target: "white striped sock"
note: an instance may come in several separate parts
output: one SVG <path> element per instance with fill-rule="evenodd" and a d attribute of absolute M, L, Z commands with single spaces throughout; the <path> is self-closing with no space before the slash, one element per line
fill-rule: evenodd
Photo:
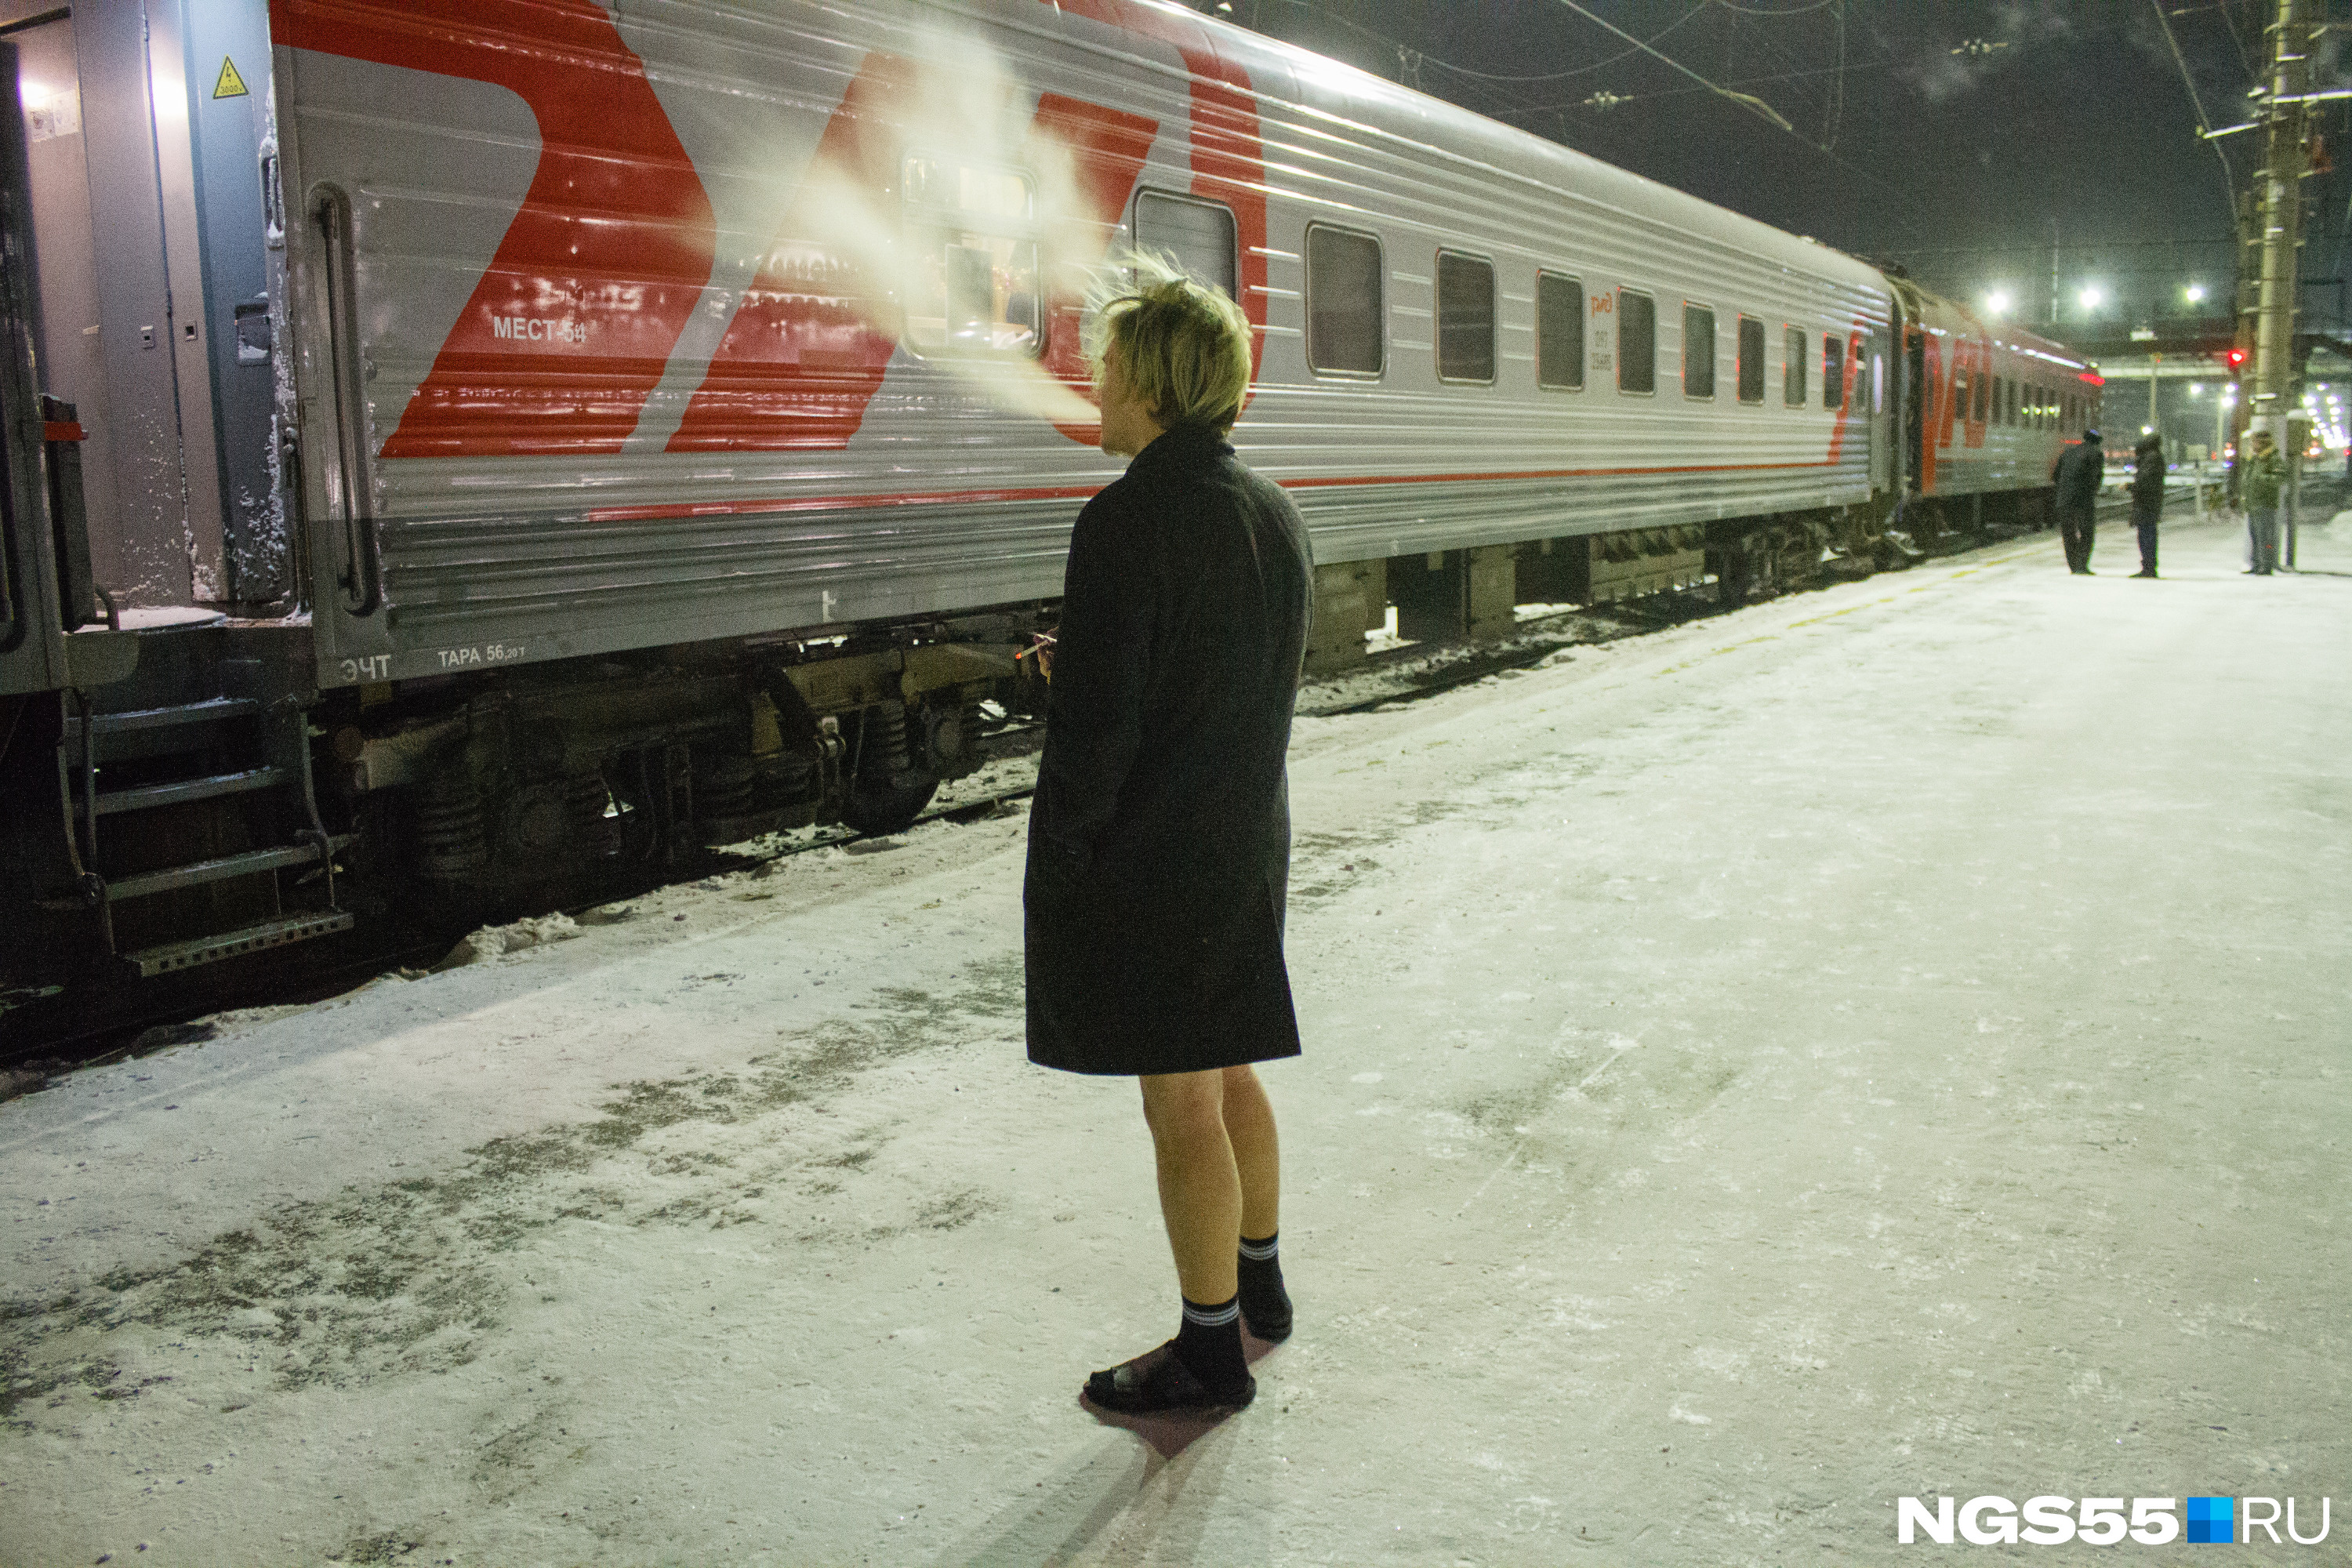
<path fill-rule="evenodd" d="M 1239 1244 L 1239 1257 L 1255 1261 L 1267 1261 L 1276 1258 L 1278 1237 L 1269 1237 L 1262 1242 L 1253 1242 L 1244 1238 Z"/>
<path fill-rule="evenodd" d="M 1206 1328 L 1218 1328 L 1237 1322 L 1239 1316 L 1238 1298 L 1221 1305 L 1202 1306 L 1187 1299 L 1182 1301 L 1182 1317 L 1186 1321 Z"/>

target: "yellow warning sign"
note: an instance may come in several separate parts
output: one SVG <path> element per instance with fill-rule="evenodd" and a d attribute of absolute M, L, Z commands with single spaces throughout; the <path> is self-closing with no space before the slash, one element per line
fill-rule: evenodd
<path fill-rule="evenodd" d="M 216 100 L 247 95 L 248 89 L 230 58 L 225 56 L 212 97 Z"/>

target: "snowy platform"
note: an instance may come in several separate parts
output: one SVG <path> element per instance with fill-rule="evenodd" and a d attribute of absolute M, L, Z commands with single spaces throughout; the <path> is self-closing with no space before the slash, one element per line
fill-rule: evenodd
<path fill-rule="evenodd" d="M 1897 1561 L 1895 1498 L 2295 1494 L 2347 1500 L 2345 1129 L 2352 1126 L 2352 518 L 2304 534 L 2305 575 L 2242 578 L 2238 535 L 2219 523 L 2167 530 L 2164 582 L 2128 581 L 2128 530 L 2104 531 L 2095 579 L 2069 577 L 2051 535 L 1615 644 L 1402 707 L 1298 724 L 1290 952 L 1309 1054 L 1267 1072 L 1286 1142 L 1284 1248 L 1301 1326 L 1257 1365 L 1258 1404 L 1210 1431 L 1098 1426 L 1075 1398 L 1084 1374 L 1171 1333 L 1175 1306 L 1133 1086 L 1032 1070 L 1021 1056 L 1020 814 L 808 855 L 654 897 L 465 967 L 295 1012 L 220 1019 L 215 1037 L 0 1105 L 1 1562 L 131 1563 L 1857 1563 Z"/>

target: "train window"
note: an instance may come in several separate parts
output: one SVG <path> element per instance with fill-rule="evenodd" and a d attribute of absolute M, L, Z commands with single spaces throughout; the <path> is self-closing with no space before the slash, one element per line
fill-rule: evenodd
<path fill-rule="evenodd" d="M 1224 291 L 1228 298 L 1237 300 L 1235 223 L 1232 211 L 1222 203 L 1147 190 L 1137 195 L 1133 221 L 1134 240 L 1139 249 L 1168 253 L 1191 275 Z"/>
<path fill-rule="evenodd" d="M 1992 378 L 1979 372 L 1975 377 L 1972 420 L 1976 423 L 1982 424 L 1988 420 L 1990 410 L 1990 402 Z"/>
<path fill-rule="evenodd" d="M 1618 342 L 1618 384 L 1622 393 L 1650 394 L 1655 391 L 1655 304 L 1652 295 L 1620 288 L 1616 309 Z"/>
<path fill-rule="evenodd" d="M 1548 389 L 1582 390 L 1585 377 L 1585 295 L 1580 279 L 1541 271 L 1538 273 L 1538 384 Z"/>
<path fill-rule="evenodd" d="M 1804 406 L 1808 396 L 1808 362 L 1806 335 L 1801 328 L 1790 327 L 1785 331 L 1784 405 L 1793 407 Z"/>
<path fill-rule="evenodd" d="M 1885 361 L 1882 353 L 1874 352 L 1871 357 L 1871 386 L 1870 411 L 1874 416 L 1884 412 Z"/>
<path fill-rule="evenodd" d="M 1717 346 L 1715 311 L 1710 308 L 1685 303 L 1683 313 L 1682 379 L 1684 391 L 1688 397 L 1712 399 L 1715 395 L 1716 354 Z"/>
<path fill-rule="evenodd" d="M 1761 404 L 1765 395 L 1765 329 L 1760 320 L 1742 315 L 1738 319 L 1738 397 L 1742 403 Z"/>
<path fill-rule="evenodd" d="M 1489 260 L 1442 250 L 1437 257 L 1437 369 L 1442 380 L 1490 383 L 1496 378 L 1496 300 L 1494 266 Z"/>
<path fill-rule="evenodd" d="M 1307 237 L 1307 353 L 1311 368 L 1325 374 L 1379 376 L 1384 366 L 1382 258 L 1380 242 L 1370 236 L 1317 225 L 1309 227 Z"/>
<path fill-rule="evenodd" d="M 910 155 L 904 162 L 902 184 L 908 237 L 914 248 L 904 339 L 918 353 L 1035 356 L 1043 348 L 1040 279 L 1032 181 L 1017 171 L 928 155 Z"/>
<path fill-rule="evenodd" d="M 1823 407 L 1831 409 L 1842 408 L 1844 401 L 1844 375 L 1843 343 L 1835 334 L 1824 334 L 1822 341 L 1823 394 Z"/>

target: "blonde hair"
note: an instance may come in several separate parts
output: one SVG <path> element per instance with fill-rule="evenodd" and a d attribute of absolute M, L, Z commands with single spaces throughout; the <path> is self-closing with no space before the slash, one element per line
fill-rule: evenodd
<path fill-rule="evenodd" d="M 1089 309 L 1085 351 L 1099 391 L 1108 353 L 1116 348 L 1127 384 L 1163 426 L 1202 423 L 1223 433 L 1238 419 L 1252 377 L 1252 329 L 1242 310 L 1224 292 L 1189 275 L 1166 254 L 1138 250 L 1115 258 Z"/>

